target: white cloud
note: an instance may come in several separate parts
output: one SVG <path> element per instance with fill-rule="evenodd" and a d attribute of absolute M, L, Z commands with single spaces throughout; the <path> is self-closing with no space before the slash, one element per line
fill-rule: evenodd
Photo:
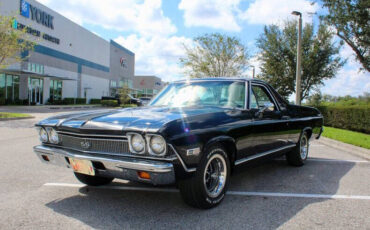
<path fill-rule="evenodd" d="M 321 90 L 323 94 L 328 94 L 338 96 L 342 96 L 349 95 L 356 96 L 361 95 L 365 92 L 370 92 L 370 73 L 364 71 L 360 71 L 361 65 L 355 60 L 355 56 L 351 48 L 347 45 L 340 51 L 340 56 L 348 59 L 347 63 L 344 68 L 340 70 L 335 78 L 325 81 L 325 86 Z"/>
<path fill-rule="evenodd" d="M 312 20 L 309 13 L 313 13 L 317 11 L 319 7 L 317 3 L 313 4 L 308 0 L 256 0 L 249 5 L 248 9 L 239 15 L 240 18 L 247 21 L 251 24 L 278 24 L 284 20 L 289 19 L 296 18 L 296 16 L 291 15 L 291 11 L 298 11 L 302 13 L 304 23 L 305 22 L 311 22 Z"/>
<path fill-rule="evenodd" d="M 238 11 L 238 5 L 241 0 L 216 0 L 212 1 L 206 0 L 199 0 L 195 1 L 189 0 L 182 0 L 178 6 L 180 10 L 184 10 L 184 22 L 186 27 L 193 27 L 200 26 L 212 28 L 217 29 L 221 29 L 227 31 L 240 31 L 241 28 L 236 21 L 235 13 Z"/>
<path fill-rule="evenodd" d="M 181 68 L 179 65 L 179 58 L 184 55 L 183 44 L 189 45 L 193 42 L 190 38 L 174 36 L 168 37 L 155 36 L 151 37 L 140 37 L 134 34 L 127 37 L 123 37 L 121 36 L 115 39 L 116 42 L 131 50 L 135 53 L 135 75 L 155 75 L 162 78 L 165 81 L 172 81 L 183 77 Z"/>
<path fill-rule="evenodd" d="M 147 0 L 143 1 L 135 0 L 103 0 L 81 0 L 77 1 L 73 0 L 40 0 L 40 2 L 55 10 L 59 13 L 68 18 L 81 25 L 85 23 L 101 26 L 107 29 L 113 29 L 119 31 L 133 31 L 146 36 L 159 35 L 157 34 L 166 35 L 176 33 L 177 29 L 170 19 L 164 16 L 163 11 L 161 8 L 162 2 L 161 0 Z"/>

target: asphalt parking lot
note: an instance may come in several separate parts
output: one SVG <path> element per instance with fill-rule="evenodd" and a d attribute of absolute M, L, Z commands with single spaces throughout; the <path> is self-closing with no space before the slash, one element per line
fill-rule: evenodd
<path fill-rule="evenodd" d="M 111 185 L 100 188 L 87 187 L 79 183 L 69 170 L 41 163 L 32 151 L 32 147 L 39 143 L 33 124 L 39 119 L 52 115 L 48 113 L 34 113 L 35 119 L 0 122 L 0 154 L 1 158 L 0 177 L 0 229 L 183 229 L 353 229 L 370 229 L 370 162 L 364 159 L 335 148 L 329 147 L 319 142 L 311 143 L 309 159 L 304 167 L 297 168 L 288 166 L 283 159 L 272 160 L 246 167 L 239 168 L 232 176 L 228 194 L 222 204 L 212 210 L 200 210 L 189 207 L 182 202 L 180 195 L 175 187 L 153 187 L 116 179 Z"/>

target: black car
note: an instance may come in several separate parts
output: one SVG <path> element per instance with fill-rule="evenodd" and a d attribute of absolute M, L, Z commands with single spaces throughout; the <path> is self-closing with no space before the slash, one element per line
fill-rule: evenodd
<path fill-rule="evenodd" d="M 302 166 L 307 158 L 309 147 L 309 140 L 320 137 L 323 125 L 323 117 L 317 109 L 289 104 L 270 86 L 263 81 L 250 79 L 214 78 L 210 79 L 196 79 L 188 81 L 178 81 L 170 84 L 155 97 L 147 107 L 121 109 L 117 110 L 89 112 L 52 117 L 37 123 L 42 144 L 33 148 L 42 162 L 72 168 L 77 179 L 86 185 L 97 186 L 110 183 L 114 178 L 118 178 L 158 185 L 169 184 L 177 184 L 185 202 L 198 208 L 210 208 L 220 203 L 223 199 L 229 183 L 232 169 L 238 165 L 269 156 L 285 155 L 288 163 L 294 166 Z"/>

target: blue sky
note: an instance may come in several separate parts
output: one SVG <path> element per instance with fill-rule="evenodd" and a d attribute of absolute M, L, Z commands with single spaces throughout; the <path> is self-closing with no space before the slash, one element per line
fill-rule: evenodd
<path fill-rule="evenodd" d="M 310 0 L 161 0 L 58 0 L 38 0 L 42 3 L 107 40 L 112 39 L 134 52 L 136 56 L 135 74 L 156 75 L 167 81 L 171 81 L 184 77 L 182 69 L 178 63 L 179 58 L 184 55 L 183 44 L 191 45 L 193 37 L 206 33 L 218 32 L 239 37 L 253 55 L 259 51 L 255 46 L 255 40 L 263 30 L 263 26 L 267 24 L 281 24 L 282 20 L 297 19 L 289 13 L 294 10 L 302 11 L 304 22 L 317 22 L 317 17 L 309 13 L 319 12 L 323 10 L 318 3 L 312 5 Z M 344 45 L 340 55 L 348 60 L 346 65 L 338 73 L 335 79 L 328 80 L 321 89 L 323 93 L 335 95 L 359 95 L 370 91 L 370 74 L 359 70 L 360 65 L 355 61 L 352 50 Z M 257 67 L 257 74 L 259 64 L 256 58 L 251 58 L 250 63 Z M 247 74 L 251 74 L 253 70 L 249 70 Z"/>

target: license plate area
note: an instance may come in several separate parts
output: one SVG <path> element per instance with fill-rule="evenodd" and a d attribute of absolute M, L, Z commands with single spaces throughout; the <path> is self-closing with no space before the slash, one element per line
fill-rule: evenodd
<path fill-rule="evenodd" d="M 72 168 L 75 172 L 79 173 L 93 176 L 95 175 L 95 171 L 91 161 L 87 160 L 77 159 L 73 158 L 69 158 L 69 161 Z"/>

